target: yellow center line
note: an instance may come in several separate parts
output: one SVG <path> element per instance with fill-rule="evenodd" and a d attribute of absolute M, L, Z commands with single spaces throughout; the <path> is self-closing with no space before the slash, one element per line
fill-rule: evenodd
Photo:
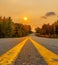
<path fill-rule="evenodd" d="M 4 54 L 0 57 L 0 65 L 13 65 L 16 59 L 22 48 L 28 39 L 27 37 L 26 39 L 11 49 Z"/>
<path fill-rule="evenodd" d="M 29 38 L 38 51 L 45 60 L 46 61 L 48 65 L 58 65 L 58 55 L 57 55 L 43 46 L 38 43 L 31 38 Z"/>

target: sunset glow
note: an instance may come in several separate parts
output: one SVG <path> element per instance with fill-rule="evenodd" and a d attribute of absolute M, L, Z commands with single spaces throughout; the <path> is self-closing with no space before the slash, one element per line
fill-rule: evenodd
<path fill-rule="evenodd" d="M 24 17 L 24 21 L 27 21 L 29 19 L 26 17 Z"/>
<path fill-rule="evenodd" d="M 0 0 L 0 16 L 4 16 L 8 17 L 9 15 L 13 20 L 14 18 L 14 22 L 18 22 L 19 24 L 19 22 L 23 23 L 23 22 L 32 26 L 32 28 L 36 28 L 38 26 L 42 27 L 41 26 L 45 23 L 50 23 L 51 25 L 54 21 L 58 19 L 57 15 L 58 17 L 58 0 L 43 0 L 45 1 L 41 0 Z M 51 12 L 56 13 L 54 15 L 48 12 Z M 48 14 L 50 16 L 45 16 Z M 52 15 L 52 16 L 51 17 L 51 15 Z M 55 17 L 52 17 L 53 16 Z M 31 18 L 31 19 L 30 20 L 30 18 Z"/>
<path fill-rule="evenodd" d="M 58 0 L 0 0 L 0 65 L 13 65 L 11 64 L 18 65 L 58 65 L 58 45 L 57 47 L 58 43 Z M 8 50 L 9 49 L 11 50 Z"/>

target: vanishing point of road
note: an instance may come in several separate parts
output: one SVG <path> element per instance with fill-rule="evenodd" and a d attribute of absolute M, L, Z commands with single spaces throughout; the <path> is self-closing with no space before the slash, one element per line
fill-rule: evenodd
<path fill-rule="evenodd" d="M 0 39 L 0 65 L 58 65 L 58 39 L 53 39 L 45 38 L 37 37 L 33 35 L 30 35 L 30 36 L 19 38 L 10 38 Z"/>

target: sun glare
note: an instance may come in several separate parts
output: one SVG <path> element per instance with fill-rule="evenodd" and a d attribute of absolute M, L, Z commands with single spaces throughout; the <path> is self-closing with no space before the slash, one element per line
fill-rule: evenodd
<path fill-rule="evenodd" d="M 26 22 L 28 18 L 26 17 L 24 17 L 24 19 Z"/>

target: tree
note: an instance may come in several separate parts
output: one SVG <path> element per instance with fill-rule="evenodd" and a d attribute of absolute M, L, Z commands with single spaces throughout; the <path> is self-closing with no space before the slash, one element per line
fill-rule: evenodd
<path fill-rule="evenodd" d="M 36 29 L 35 27 L 36 33 L 41 33 L 41 30 L 38 26 Z"/>
<path fill-rule="evenodd" d="M 5 18 L 7 17 L 2 17 L 4 18 L 0 17 L 0 37 L 4 37 L 2 38 L 9 37 L 20 37 L 25 36 L 31 32 L 31 26 L 29 25 L 25 25 L 18 23 L 14 23 L 12 19 L 10 18 L 12 17 Z"/>

